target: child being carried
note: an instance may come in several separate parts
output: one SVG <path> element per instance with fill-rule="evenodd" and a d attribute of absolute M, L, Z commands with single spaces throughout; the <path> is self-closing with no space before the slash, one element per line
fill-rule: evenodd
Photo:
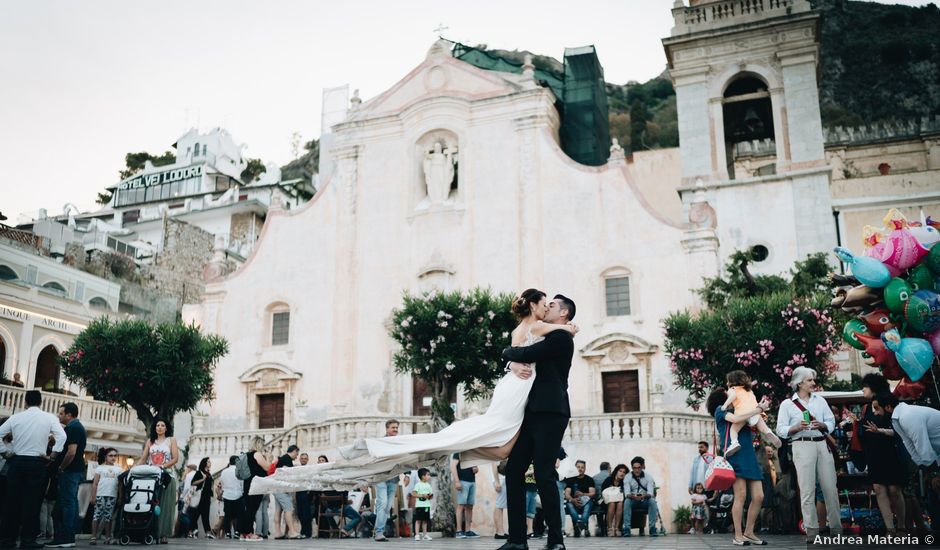
<path fill-rule="evenodd" d="M 736 413 L 741 413 L 755 409 L 758 405 L 757 399 L 751 388 L 751 378 L 747 373 L 741 370 L 730 371 L 726 376 L 726 382 L 728 386 L 727 399 L 721 408 L 725 411 L 732 407 Z M 764 422 L 762 415 L 754 415 L 743 421 L 732 423 L 730 429 L 730 444 L 724 453 L 724 457 L 729 457 L 739 451 L 741 446 L 738 440 L 738 435 L 742 427 L 746 424 L 756 428 L 764 437 L 768 441 L 778 448 L 782 445 L 780 440 Z"/>

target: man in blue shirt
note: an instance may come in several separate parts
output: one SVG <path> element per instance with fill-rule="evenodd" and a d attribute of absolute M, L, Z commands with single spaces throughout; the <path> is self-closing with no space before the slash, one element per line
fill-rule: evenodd
<path fill-rule="evenodd" d="M 75 546 L 75 535 L 80 523 L 77 495 L 79 484 L 85 478 L 86 470 L 84 455 L 87 439 L 86 430 L 78 419 L 78 406 L 71 401 L 59 407 L 58 416 L 66 434 L 65 446 L 61 461 L 58 465 L 58 483 L 57 506 L 59 513 L 54 515 L 54 540 L 44 546 L 54 548 L 66 548 Z"/>

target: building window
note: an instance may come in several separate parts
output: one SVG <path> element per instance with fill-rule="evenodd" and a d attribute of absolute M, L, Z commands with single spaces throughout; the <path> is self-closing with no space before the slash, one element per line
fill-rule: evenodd
<path fill-rule="evenodd" d="M 196 143 L 194 147 L 194 156 L 199 156 L 200 152 L 200 144 L 198 143 Z"/>
<path fill-rule="evenodd" d="M 271 345 L 285 345 L 289 343 L 289 336 L 290 314 L 289 310 L 282 312 L 275 312 L 272 316 L 272 334 Z"/>
<path fill-rule="evenodd" d="M 50 281 L 42 285 L 43 288 L 51 290 L 58 294 L 65 296 L 67 295 L 67 292 L 63 285 L 59 283 L 54 281 Z"/>
<path fill-rule="evenodd" d="M 100 297 L 93 297 L 89 302 L 89 307 L 96 310 L 109 310 L 110 308 L 106 300 Z"/>
<path fill-rule="evenodd" d="M 0 280 L 16 280 L 19 278 L 17 274 L 13 269 L 6 265 L 0 265 Z"/>
<path fill-rule="evenodd" d="M 619 276 L 605 278 L 605 288 L 606 308 L 607 316 L 625 316 L 631 314 L 630 293 L 630 276 Z"/>
<path fill-rule="evenodd" d="M 258 396 L 258 416 L 259 420 L 258 429 L 269 429 L 284 428 L 285 406 L 285 395 L 282 393 L 275 394 L 264 394 Z"/>
<path fill-rule="evenodd" d="M 640 396 L 638 380 L 638 371 L 634 370 L 625 371 L 603 372 L 602 377 L 603 403 L 605 413 L 636 412 L 640 410 Z"/>

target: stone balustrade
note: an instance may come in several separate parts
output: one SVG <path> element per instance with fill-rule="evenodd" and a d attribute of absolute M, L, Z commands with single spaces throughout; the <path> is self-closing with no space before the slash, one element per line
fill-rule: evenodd
<path fill-rule="evenodd" d="M 280 454 L 290 445 L 295 444 L 308 453 L 324 452 L 365 437 L 381 437 L 385 430 L 384 424 L 388 417 L 372 417 L 339 418 L 320 423 L 302 424 L 286 430 L 256 430 L 235 432 L 194 434 L 190 439 L 190 456 L 226 457 L 245 450 L 254 436 L 262 436 L 268 447 L 275 455 Z M 691 443 L 710 437 L 714 421 L 708 416 L 685 413 L 657 413 L 633 412 L 571 417 L 565 441 L 575 443 L 608 442 L 644 440 L 662 440 Z M 430 417 L 404 417 L 400 420 L 400 434 L 426 433 L 431 431 Z"/>
<path fill-rule="evenodd" d="M 742 23 L 765 17 L 787 14 L 793 8 L 794 0 L 724 0 L 692 6 L 677 7 L 672 10 L 676 27 L 686 32 L 698 30 L 694 27 L 707 26 L 712 27 Z"/>
<path fill-rule="evenodd" d="M 68 402 L 76 403 L 79 410 L 79 418 L 87 430 L 89 438 L 120 443 L 125 443 L 127 447 L 134 447 L 138 444 L 142 447 L 147 431 L 132 409 L 124 409 L 118 406 L 88 398 L 41 391 L 42 397 L 41 409 L 54 414 L 58 411 L 59 407 Z M 0 416 L 9 416 L 26 408 L 25 401 L 26 388 L 0 385 Z"/>
<path fill-rule="evenodd" d="M 918 138 L 925 139 L 930 135 L 936 140 L 936 134 L 940 133 L 940 114 L 933 117 L 923 117 L 919 119 L 885 122 L 854 127 L 847 127 L 839 126 L 823 129 L 826 146 L 872 143 L 876 142 Z"/>

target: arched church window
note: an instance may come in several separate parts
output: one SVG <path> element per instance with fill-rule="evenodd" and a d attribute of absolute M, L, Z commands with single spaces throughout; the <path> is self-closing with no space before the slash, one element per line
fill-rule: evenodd
<path fill-rule="evenodd" d="M 731 179 L 770 174 L 775 173 L 776 159 L 776 146 L 774 139 L 773 113 L 771 99 L 767 84 L 761 79 L 751 73 L 741 73 L 733 78 L 727 86 L 723 95 L 723 122 L 728 173 Z"/>
<path fill-rule="evenodd" d="M 200 144 L 197 142 L 194 146 L 194 156 L 197 156 L 197 158 L 200 154 Z"/>

